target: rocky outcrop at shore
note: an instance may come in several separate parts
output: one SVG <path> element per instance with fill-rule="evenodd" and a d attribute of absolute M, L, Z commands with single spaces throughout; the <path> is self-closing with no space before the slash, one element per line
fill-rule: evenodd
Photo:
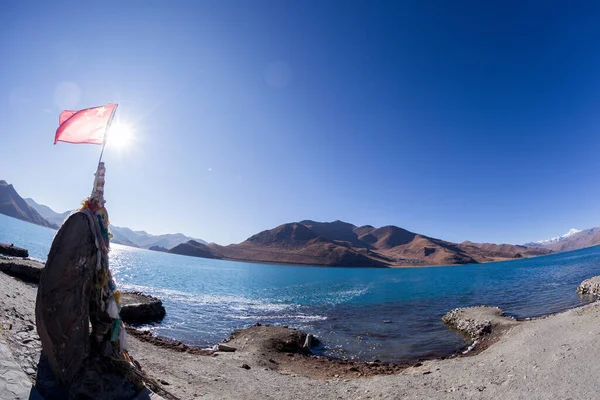
<path fill-rule="evenodd" d="M 310 346 L 313 342 L 316 343 L 316 340 L 307 340 L 308 337 L 312 338 L 313 336 L 302 331 L 281 326 L 271 326 L 258 324 L 250 327 L 234 331 L 226 341 L 225 350 L 219 350 L 228 352 L 239 350 L 245 352 L 258 353 L 260 354 L 272 352 L 281 353 L 310 353 Z"/>
<path fill-rule="evenodd" d="M 600 296 L 600 276 L 596 276 L 583 281 L 577 288 L 577 293 L 585 295 L 586 294 L 594 295 L 596 296 Z"/>
<path fill-rule="evenodd" d="M 40 280 L 41 275 L 44 268 L 44 264 L 37 261 L 27 259 L 15 258 L 8 258 L 6 259 L 0 258 L 0 271 L 29 283 L 38 284 Z"/>
<path fill-rule="evenodd" d="M 460 308 L 454 309 L 447 313 L 441 320 L 451 327 L 467 335 L 473 340 L 477 340 L 492 333 L 495 328 L 512 326 L 517 323 L 514 318 L 505 316 L 502 310 L 497 307 L 481 306 L 476 307 Z"/>
<path fill-rule="evenodd" d="M 11 244 L 0 243 L 0 254 L 12 257 L 29 257 L 28 250 L 18 247 Z"/>
<path fill-rule="evenodd" d="M 161 300 L 155 297 L 136 292 L 123 292 L 121 295 L 121 307 L 120 316 L 123 321 L 130 324 L 140 324 L 156 322 L 160 322 L 164 317 L 166 312 Z"/>

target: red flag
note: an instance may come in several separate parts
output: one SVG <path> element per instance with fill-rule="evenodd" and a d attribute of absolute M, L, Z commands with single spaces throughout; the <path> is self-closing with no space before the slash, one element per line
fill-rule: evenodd
<path fill-rule="evenodd" d="M 66 110 L 61 113 L 59 119 L 59 126 L 56 132 L 54 144 L 60 141 L 71 143 L 76 143 L 103 144 L 106 129 L 116 109 L 117 104 L 108 104 L 106 105 L 89 108 L 77 111 L 70 111 Z"/>

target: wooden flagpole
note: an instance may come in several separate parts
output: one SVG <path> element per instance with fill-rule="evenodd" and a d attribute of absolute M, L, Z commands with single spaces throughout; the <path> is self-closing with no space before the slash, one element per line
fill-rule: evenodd
<path fill-rule="evenodd" d="M 118 106 L 116 103 L 105 129 L 104 136 L 103 144 L 98 164 L 101 162 L 104 150 L 107 140 L 108 136 L 107 135 L 110 129 L 112 122 L 117 110 Z"/>

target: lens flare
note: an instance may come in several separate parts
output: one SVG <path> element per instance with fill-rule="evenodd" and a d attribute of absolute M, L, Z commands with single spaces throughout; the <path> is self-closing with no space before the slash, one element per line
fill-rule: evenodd
<path fill-rule="evenodd" d="M 132 142 L 134 138 L 134 130 L 132 126 L 128 124 L 120 122 L 117 122 L 111 126 L 109 131 L 107 135 L 107 145 L 113 147 L 121 149 L 127 148 Z"/>

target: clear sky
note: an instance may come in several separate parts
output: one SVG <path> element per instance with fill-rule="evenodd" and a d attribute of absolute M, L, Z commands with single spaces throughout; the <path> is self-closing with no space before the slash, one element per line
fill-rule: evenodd
<path fill-rule="evenodd" d="M 339 219 L 359 225 L 394 225 L 442 239 L 519 243 L 600 225 L 600 2 L 500 1 L 496 2 L 404 1 L 102 1 L 96 2 L 3 1 L 0 5 L 0 177 L 14 184 L 19 193 L 60 211 L 74 208 L 90 193 L 100 146 L 52 144 L 60 111 L 118 102 L 117 120 L 134 124 L 136 140 L 128 149 L 106 148 L 107 206 L 113 224 L 156 233 L 179 232 L 222 244 L 241 241 L 254 233 L 283 223 L 305 219 L 328 221 Z"/>

